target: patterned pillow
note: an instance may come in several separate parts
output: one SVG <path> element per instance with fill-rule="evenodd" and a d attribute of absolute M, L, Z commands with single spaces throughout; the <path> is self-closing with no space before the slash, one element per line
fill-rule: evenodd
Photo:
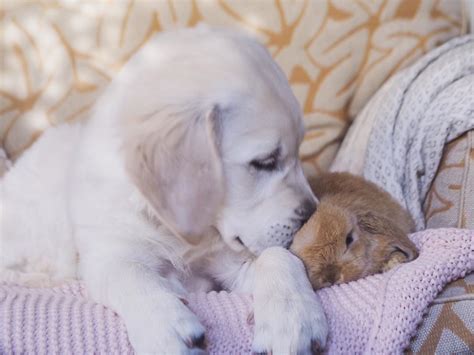
<path fill-rule="evenodd" d="M 471 130 L 446 145 L 438 171 L 429 190 L 424 203 L 424 210 L 427 228 L 453 227 L 474 229 L 474 131 Z"/>
<path fill-rule="evenodd" d="M 424 209 L 427 228 L 441 228 L 446 227 L 474 229 L 474 131 L 471 130 L 446 145 L 438 171 L 424 203 Z M 447 353 L 467 354 L 474 349 L 474 330 L 473 326 L 474 294 L 474 274 L 472 273 L 464 278 L 451 283 L 438 295 L 425 317 L 409 347 L 407 354 Z"/>
<path fill-rule="evenodd" d="M 154 33 L 178 26 L 192 26 L 201 21 L 213 24 L 240 28 L 255 35 L 265 44 L 285 72 L 304 110 L 307 133 L 301 152 L 307 174 L 314 174 L 328 167 L 346 131 L 349 122 L 386 78 L 435 46 L 463 32 L 462 2 L 457 0 L 392 0 L 388 1 L 304 0 L 291 1 L 279 0 L 258 1 L 244 0 L 116 1 L 27 1 L 5 0 L 0 7 L 1 35 L 0 126 L 0 139 L 10 156 L 15 159 L 48 127 L 60 122 L 80 120 L 86 117 L 95 100 L 117 71 Z"/>
<path fill-rule="evenodd" d="M 474 348 L 474 274 L 472 273 L 464 278 L 455 281 L 451 283 L 438 295 L 425 316 L 421 325 L 406 352 L 408 354 L 473 354 Z"/>

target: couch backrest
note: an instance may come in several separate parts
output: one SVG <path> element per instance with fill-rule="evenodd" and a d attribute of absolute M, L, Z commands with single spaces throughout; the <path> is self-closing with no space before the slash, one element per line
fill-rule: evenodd
<path fill-rule="evenodd" d="M 351 1 L 341 0 L 255 1 L 227 0 L 133 1 L 114 2 L 98 1 L 79 1 L 37 2 L 5 1 L 0 11 L 3 34 L 1 38 L 2 52 L 0 91 L 0 141 L 11 158 L 16 159 L 48 127 L 65 122 L 85 119 L 97 98 L 119 69 L 154 33 L 178 26 L 192 26 L 200 22 L 238 28 L 251 33 L 264 43 L 286 74 L 304 111 L 307 133 L 301 151 L 306 172 L 311 175 L 327 168 L 335 154 L 351 120 L 386 79 L 396 71 L 412 62 L 423 53 L 463 31 L 463 7 L 460 0 L 425 0 Z"/>

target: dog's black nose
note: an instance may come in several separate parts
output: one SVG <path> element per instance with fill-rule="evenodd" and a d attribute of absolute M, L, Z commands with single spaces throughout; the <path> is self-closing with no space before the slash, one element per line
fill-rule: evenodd
<path fill-rule="evenodd" d="M 302 224 L 304 224 L 312 215 L 315 212 L 316 208 L 316 203 L 314 200 L 310 200 L 308 199 L 303 202 L 295 211 L 295 213 L 299 220 L 301 220 Z"/>

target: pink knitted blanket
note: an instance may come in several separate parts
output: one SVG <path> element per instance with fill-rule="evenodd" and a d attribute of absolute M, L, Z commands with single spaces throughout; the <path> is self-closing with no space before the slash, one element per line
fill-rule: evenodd
<path fill-rule="evenodd" d="M 330 334 L 328 353 L 368 353 L 381 354 L 401 352 L 407 345 L 428 306 L 445 284 L 474 270 L 474 231 L 455 229 L 437 229 L 417 233 L 410 236 L 420 250 L 420 257 L 413 262 L 399 266 L 386 273 L 347 284 L 324 289 L 318 292 L 329 320 Z M 114 312 L 88 299 L 82 286 L 78 282 L 51 289 L 36 289 L 0 284 L 0 354 L 82 354 L 87 353 L 106 354 L 128 354 L 132 352 L 124 325 Z M 223 292 L 205 294 L 195 294 L 191 296 L 189 305 L 207 328 L 208 349 L 211 354 L 243 354 L 250 353 L 253 329 L 246 321 L 251 308 L 251 300 L 249 296 Z"/>

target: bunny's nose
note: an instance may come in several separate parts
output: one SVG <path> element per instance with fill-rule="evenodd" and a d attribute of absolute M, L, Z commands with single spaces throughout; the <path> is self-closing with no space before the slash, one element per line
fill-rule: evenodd
<path fill-rule="evenodd" d="M 328 265 L 323 269 L 324 271 L 324 279 L 325 283 L 329 283 L 331 285 L 335 284 L 339 279 L 340 277 L 340 269 L 338 266 L 334 265 Z"/>

